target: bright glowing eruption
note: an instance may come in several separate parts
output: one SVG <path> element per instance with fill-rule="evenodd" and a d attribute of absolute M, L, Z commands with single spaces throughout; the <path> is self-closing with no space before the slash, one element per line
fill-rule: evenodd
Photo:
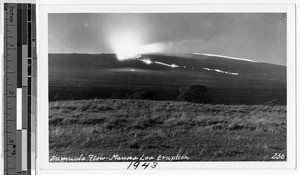
<path fill-rule="evenodd" d="M 117 58 L 120 60 L 124 60 L 133 57 L 135 57 L 137 53 L 136 48 L 140 47 L 141 43 L 136 36 L 130 33 L 126 33 L 128 34 L 124 34 L 118 35 L 113 37 L 111 43 L 113 51 L 117 54 Z"/>
<path fill-rule="evenodd" d="M 122 60 L 131 59 L 136 59 L 139 54 L 151 53 L 163 51 L 164 49 L 164 45 L 160 43 L 156 43 L 144 45 L 138 37 L 139 36 L 132 34 L 134 33 L 125 33 L 127 34 L 117 35 L 119 36 L 114 36 L 111 41 L 111 46 L 113 50 L 117 55 L 117 58 L 122 61 Z"/>
<path fill-rule="evenodd" d="M 152 64 L 153 62 L 149 59 L 142 59 L 140 60 L 147 64 Z"/>

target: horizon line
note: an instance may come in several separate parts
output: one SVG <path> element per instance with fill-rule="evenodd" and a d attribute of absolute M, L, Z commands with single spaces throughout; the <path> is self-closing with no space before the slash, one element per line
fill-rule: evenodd
<path fill-rule="evenodd" d="M 224 55 L 215 54 L 207 53 L 194 52 L 192 53 L 179 53 L 165 52 L 167 53 L 160 52 L 157 52 L 153 53 L 146 53 L 140 54 L 138 55 L 153 54 L 184 54 L 199 55 L 208 56 L 214 57 L 212 56 L 228 59 L 236 60 L 241 61 L 245 61 L 255 63 L 263 63 L 277 65 L 287 67 L 287 65 L 277 64 L 278 63 L 263 62 L 249 59 L 237 57 L 235 57 Z M 90 53 L 83 52 L 48 52 L 48 54 L 83 54 L 92 55 L 109 54 L 113 54 L 117 55 L 117 53 L 109 52 Z"/>

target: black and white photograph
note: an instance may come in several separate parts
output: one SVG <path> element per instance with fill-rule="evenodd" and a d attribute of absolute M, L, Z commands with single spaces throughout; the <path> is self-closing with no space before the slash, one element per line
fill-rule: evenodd
<path fill-rule="evenodd" d="M 48 84 L 49 114 L 48 118 L 49 130 L 49 162 L 122 162 L 145 161 L 151 162 L 150 166 L 154 167 L 161 162 L 189 162 L 246 161 L 287 162 L 287 13 L 169 13 L 165 13 L 48 13 Z"/>

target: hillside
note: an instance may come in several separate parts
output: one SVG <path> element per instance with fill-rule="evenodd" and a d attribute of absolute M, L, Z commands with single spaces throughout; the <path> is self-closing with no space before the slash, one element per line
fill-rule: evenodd
<path fill-rule="evenodd" d="M 235 59 L 231 59 L 224 57 L 201 54 L 149 54 L 139 55 L 134 59 L 119 61 L 114 54 L 49 54 L 49 85 L 50 89 L 49 94 L 50 100 L 82 99 L 103 98 L 110 98 L 115 93 L 130 93 L 138 91 L 146 91 L 150 92 L 153 100 L 175 100 L 179 93 L 178 89 L 189 84 L 200 84 L 206 86 L 208 90 L 207 95 L 211 100 L 212 103 L 261 103 L 274 100 L 286 103 L 286 67 L 284 66 Z M 67 97 L 62 94 L 69 94 Z"/>
<path fill-rule="evenodd" d="M 62 101 L 51 102 L 49 105 L 49 153 L 50 159 L 53 155 L 61 157 L 78 156 L 82 154 L 87 157 L 91 154 L 111 157 L 115 154 L 122 156 L 152 156 L 157 157 L 158 155 L 175 156 L 178 154 L 191 158 L 184 161 L 286 161 L 286 105 L 221 105 L 199 104 L 183 102 L 166 101 L 134 100 L 94 99 L 96 100 Z M 272 159 L 275 153 L 285 155 L 282 159 Z"/>

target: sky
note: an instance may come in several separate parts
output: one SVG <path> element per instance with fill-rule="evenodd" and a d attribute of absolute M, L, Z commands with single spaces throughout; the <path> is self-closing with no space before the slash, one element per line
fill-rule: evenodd
<path fill-rule="evenodd" d="M 49 42 L 49 53 L 90 53 L 94 54 L 103 53 L 116 53 L 122 47 L 129 50 L 138 45 L 151 46 L 156 46 L 152 51 L 167 53 L 199 53 L 214 54 L 241 58 L 281 65 L 286 65 L 286 15 L 278 13 L 181 13 L 122 13 L 82 13 L 80 14 L 49 14 L 48 26 Z"/>

